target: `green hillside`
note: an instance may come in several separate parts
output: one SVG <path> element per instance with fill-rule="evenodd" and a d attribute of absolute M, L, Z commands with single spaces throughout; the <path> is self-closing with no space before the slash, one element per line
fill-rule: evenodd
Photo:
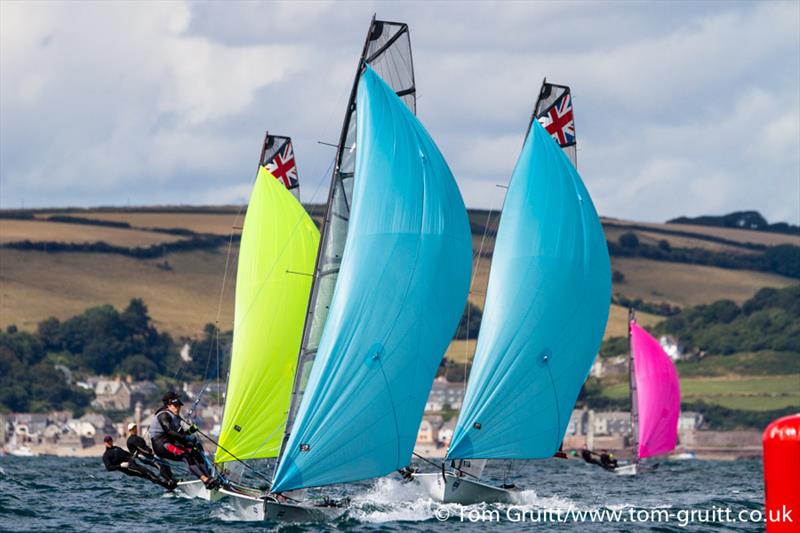
<path fill-rule="evenodd" d="M 800 372 L 796 331 L 799 320 L 792 309 L 756 308 L 784 291 L 764 293 L 763 288 L 794 290 L 800 282 L 800 237 L 793 233 L 680 223 L 659 224 L 603 219 L 614 271 L 613 288 L 615 306 L 611 305 L 603 355 L 609 357 L 620 352 L 627 326 L 627 305 L 636 305 L 640 323 L 659 334 L 670 333 L 678 336 L 695 356 L 677 365 L 686 383 L 686 399 L 737 410 L 764 410 L 798 404 L 791 388 Z M 237 206 L 163 208 L 9 211 L 0 214 L 0 326 L 36 333 L 40 323 L 52 315 L 63 325 L 89 308 L 110 304 L 122 313 L 133 299 L 143 299 L 151 328 L 171 339 L 192 338 L 204 343 L 206 323 L 217 324 L 221 331 L 232 330 L 234 288 L 242 210 Z M 444 368 L 449 379 L 462 379 L 472 357 L 490 266 L 499 216 L 480 210 L 469 211 L 475 254 L 473 288 L 469 299 L 475 310 L 469 328 L 463 326 L 445 355 L 452 365 Z M 626 396 L 624 383 L 610 379 L 591 384 L 585 395 L 601 404 L 615 405 Z M 84 360 L 82 348 L 71 355 L 51 345 L 38 355 L 36 365 L 59 362 L 89 372 L 95 369 L 75 362 Z M 125 358 L 146 353 L 123 352 L 111 372 L 130 372 L 135 366 Z M 22 348 L 7 341 L 5 368 L 20 368 L 7 355 Z M 151 375 L 170 374 L 168 367 L 155 366 L 144 365 Z M 735 315 L 726 323 L 715 322 L 724 312 Z M 81 402 L 77 399 L 50 399 L 45 402 Z M 309 208 L 318 220 L 320 205 Z M 175 356 L 177 340 L 166 351 Z"/>

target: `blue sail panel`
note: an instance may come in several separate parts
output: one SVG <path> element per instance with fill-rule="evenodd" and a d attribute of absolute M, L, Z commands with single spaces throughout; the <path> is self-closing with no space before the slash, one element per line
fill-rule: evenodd
<path fill-rule="evenodd" d="M 416 117 L 369 66 L 360 79 L 357 94 L 357 154 L 349 230 L 337 282 L 315 361 L 293 430 L 277 470 L 272 490 L 276 492 L 381 476 L 408 464 L 431 385 L 465 304 L 471 272 L 471 235 L 463 200 L 443 156 Z"/>
<path fill-rule="evenodd" d="M 447 458 L 528 459 L 550 457 L 558 450 L 579 391 L 587 376 L 602 339 L 608 316 L 611 293 L 610 263 L 604 234 L 592 201 L 577 172 L 564 153 L 538 122 L 534 120 L 511 178 L 494 250 L 483 317 L 467 391 Z"/>

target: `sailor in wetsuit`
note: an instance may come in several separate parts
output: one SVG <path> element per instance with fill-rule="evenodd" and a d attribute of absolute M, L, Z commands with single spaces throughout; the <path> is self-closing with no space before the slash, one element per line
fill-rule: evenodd
<path fill-rule="evenodd" d="M 131 454 L 119 447 L 113 445 L 113 438 L 108 434 L 104 439 L 106 450 L 103 455 L 103 460 L 106 470 L 111 471 L 119 471 L 126 475 L 146 479 L 169 490 L 174 489 L 176 485 L 174 481 L 170 480 L 164 480 L 160 478 L 152 472 L 140 465 L 136 464 Z"/>
<path fill-rule="evenodd" d="M 607 470 L 612 471 L 618 467 L 618 463 L 612 454 L 605 452 L 598 453 L 584 448 L 581 452 L 582 459 L 588 463 L 598 465 Z"/>
<path fill-rule="evenodd" d="M 197 431 L 197 426 L 192 425 L 185 431 L 181 426 L 180 410 L 183 404 L 178 394 L 171 390 L 162 398 L 163 406 L 157 410 L 152 420 L 150 431 L 152 447 L 158 457 L 175 461 L 184 461 L 192 473 L 203 482 L 207 488 L 215 488 L 218 484 L 217 480 L 212 478 L 205 461 L 205 453 L 200 442 L 191 435 Z"/>
<path fill-rule="evenodd" d="M 177 485 L 169 465 L 164 461 L 158 460 L 154 455 L 153 451 L 142 437 L 138 435 L 138 426 L 134 423 L 128 424 L 128 438 L 126 443 L 128 450 L 135 458 L 139 462 L 158 469 L 162 477 L 169 482 Z"/>

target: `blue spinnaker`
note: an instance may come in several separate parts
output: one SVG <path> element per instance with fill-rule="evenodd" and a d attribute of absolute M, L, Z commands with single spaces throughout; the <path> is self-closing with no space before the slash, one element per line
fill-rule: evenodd
<path fill-rule="evenodd" d="M 408 464 L 433 378 L 465 306 L 471 270 L 471 235 L 463 200 L 443 156 L 417 118 L 369 66 L 360 78 L 357 95 L 357 155 L 349 230 L 335 290 L 314 363 L 293 430 L 277 470 L 272 490 L 276 492 L 382 476 Z"/>
<path fill-rule="evenodd" d="M 534 120 L 511 178 L 494 249 L 484 311 L 467 391 L 447 458 L 526 459 L 550 457 L 558 450 L 579 391 L 587 376 L 602 339 L 608 316 L 611 292 L 610 264 L 605 237 L 592 201 L 577 172 L 564 153 L 538 122 Z"/>

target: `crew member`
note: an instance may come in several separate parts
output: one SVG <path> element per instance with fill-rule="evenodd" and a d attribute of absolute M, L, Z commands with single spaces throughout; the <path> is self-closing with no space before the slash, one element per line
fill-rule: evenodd
<path fill-rule="evenodd" d="M 581 452 L 582 459 L 588 463 L 597 465 L 607 470 L 612 471 L 616 469 L 618 465 L 617 461 L 612 455 L 607 452 L 598 453 L 584 448 Z"/>
<path fill-rule="evenodd" d="M 168 464 L 164 461 L 158 460 L 155 456 L 153 451 L 142 437 L 138 435 L 138 426 L 134 423 L 128 424 L 128 438 L 126 444 L 129 452 L 140 462 L 158 469 L 162 478 L 175 484 L 177 483 Z"/>
<path fill-rule="evenodd" d="M 144 467 L 135 463 L 131 454 L 119 447 L 113 445 L 113 438 L 108 434 L 104 439 L 106 450 L 103 455 L 103 460 L 106 470 L 111 471 L 119 471 L 126 475 L 146 479 L 169 490 L 173 490 L 175 486 L 175 481 L 162 479 Z"/>
<path fill-rule="evenodd" d="M 616 469 L 618 465 L 617 461 L 613 454 L 606 452 L 602 452 L 600 455 L 600 461 L 602 466 L 607 469 L 610 470 Z"/>
<path fill-rule="evenodd" d="M 153 450 L 159 458 L 185 462 L 192 473 L 203 482 L 207 488 L 215 488 L 218 484 L 217 480 L 212 478 L 205 461 L 205 453 L 199 440 L 191 436 L 198 428 L 193 424 L 185 431 L 181 426 L 180 411 L 183 403 L 177 393 L 170 391 L 162 397 L 163 406 L 156 411 L 151 424 L 150 433 Z"/>

